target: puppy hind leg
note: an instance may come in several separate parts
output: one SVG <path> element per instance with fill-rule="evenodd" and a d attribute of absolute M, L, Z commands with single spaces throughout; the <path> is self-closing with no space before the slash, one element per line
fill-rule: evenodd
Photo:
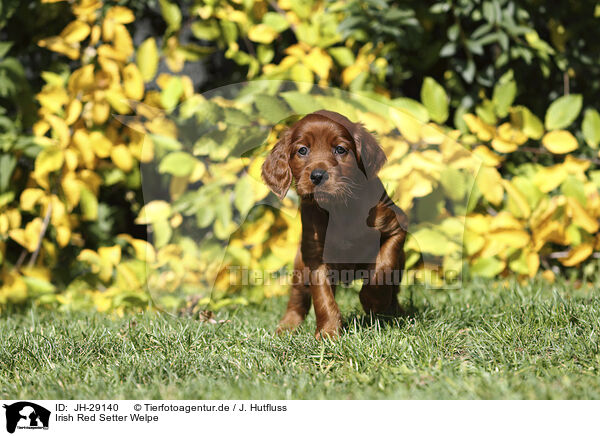
<path fill-rule="evenodd" d="M 279 323 L 277 328 L 276 333 L 280 334 L 287 331 L 292 331 L 298 327 L 304 320 L 310 310 L 311 302 L 311 296 L 310 289 L 307 285 L 299 284 L 292 287 L 291 292 L 286 311 Z"/>
<path fill-rule="evenodd" d="M 359 298 L 364 310 L 367 314 L 371 313 L 379 315 L 397 316 L 402 314 L 402 310 L 398 301 L 397 294 L 398 290 L 397 286 L 383 285 L 374 285 L 364 284 L 359 294 Z"/>

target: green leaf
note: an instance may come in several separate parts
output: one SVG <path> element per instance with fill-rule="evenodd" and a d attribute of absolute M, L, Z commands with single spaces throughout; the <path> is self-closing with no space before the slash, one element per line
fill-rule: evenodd
<path fill-rule="evenodd" d="M 564 96 L 557 99 L 551 104 L 546 113 L 545 118 L 545 127 L 549 130 L 563 129 L 569 126 L 578 116 L 582 106 L 582 96 L 579 94 L 573 94 Z"/>
<path fill-rule="evenodd" d="M 600 115 L 596 109 L 587 109 L 585 113 L 584 118 L 582 125 L 582 132 L 585 140 L 588 145 L 594 149 L 598 148 L 600 141 Z"/>
<path fill-rule="evenodd" d="M 191 155 L 182 151 L 176 151 L 169 154 L 163 158 L 159 165 L 158 169 L 159 173 L 167 173 L 179 177 L 188 176 L 194 170 L 196 163 L 196 159 Z"/>
<path fill-rule="evenodd" d="M 492 100 L 494 104 L 496 109 L 496 113 L 501 117 L 505 117 L 508 113 L 509 108 L 512 104 L 516 96 L 517 86 L 514 80 L 503 81 L 501 78 L 494 88 Z"/>
<path fill-rule="evenodd" d="M 312 96 L 307 94 L 295 91 L 291 91 L 287 92 L 284 92 L 280 94 L 296 114 L 306 114 L 314 112 L 319 110 L 323 108 L 321 104 Z"/>
<path fill-rule="evenodd" d="M 98 216 L 98 201 L 96 196 L 86 187 L 82 186 L 80 190 L 80 206 L 82 214 L 83 221 L 95 221 Z"/>
<path fill-rule="evenodd" d="M 254 195 L 252 187 L 252 183 L 249 179 L 249 176 L 244 176 L 238 180 L 235 186 L 234 193 L 234 204 L 237 209 L 243 217 L 251 209 L 254 204 Z"/>
<path fill-rule="evenodd" d="M 184 90 L 182 80 L 178 77 L 175 76 L 170 79 L 168 83 L 161 93 L 160 99 L 163 106 L 168 112 L 174 109 L 178 103 L 182 95 Z"/>
<path fill-rule="evenodd" d="M 407 111 L 416 118 L 419 122 L 423 123 L 427 123 L 430 118 L 429 113 L 426 107 L 417 101 L 413 100 L 413 99 L 401 97 L 402 98 L 396 98 L 391 101 L 393 107 L 399 109 L 403 109 Z"/>
<path fill-rule="evenodd" d="M 275 124 L 280 122 L 292 114 L 287 105 L 280 99 L 274 96 L 263 94 L 255 96 L 255 104 L 261 116 L 271 123 Z"/>
<path fill-rule="evenodd" d="M 29 292 L 35 295 L 54 293 L 56 289 L 54 285 L 42 279 L 34 277 L 22 276 L 23 280 L 27 286 Z"/>
<path fill-rule="evenodd" d="M 421 88 L 421 100 L 427 109 L 431 119 L 438 123 L 442 123 L 446 121 L 449 113 L 448 104 L 448 98 L 443 87 L 430 77 L 426 77 Z"/>
<path fill-rule="evenodd" d="M 296 82 L 296 85 L 301 92 L 308 92 L 312 88 L 314 81 L 314 76 L 312 71 L 307 67 L 303 64 L 296 63 L 298 64 L 293 65 L 290 71 L 290 75 L 292 80 Z"/>
<path fill-rule="evenodd" d="M 154 238 L 154 244 L 156 248 L 160 248 L 164 246 L 168 243 L 171 238 L 172 234 L 172 228 L 167 220 L 159 220 L 152 223 L 152 227 Z"/>
<path fill-rule="evenodd" d="M 266 12 L 263 17 L 263 23 L 277 32 L 280 33 L 284 31 L 289 28 L 289 24 L 286 18 L 280 14 L 276 12 Z"/>
<path fill-rule="evenodd" d="M 164 151 L 173 151 L 180 150 L 182 147 L 181 143 L 176 139 L 161 135 L 155 134 L 150 134 L 150 138 L 154 144 L 159 150 Z"/>
<path fill-rule="evenodd" d="M 338 64 L 343 67 L 347 67 L 355 63 L 355 57 L 353 52 L 347 47 L 333 47 L 328 49 L 329 53 Z"/>
<path fill-rule="evenodd" d="M 194 36 L 199 39 L 211 41 L 216 39 L 222 34 L 217 23 L 213 21 L 203 21 L 195 21 L 191 26 L 191 30 Z"/>
<path fill-rule="evenodd" d="M 9 191 L 4 193 L 0 194 L 0 208 L 1 208 L 5 206 L 14 200 L 15 196 L 15 194 L 13 191 Z"/>
<path fill-rule="evenodd" d="M 0 157 L 0 193 L 4 192 L 8 189 L 9 183 L 13 173 L 15 167 L 17 163 L 15 156 L 11 154 L 2 154 Z"/>
<path fill-rule="evenodd" d="M 480 258 L 475 261 L 471 266 L 470 271 L 473 276 L 477 276 L 489 278 L 494 278 L 503 271 L 505 267 L 505 263 L 493 257 L 489 258 Z"/>
<path fill-rule="evenodd" d="M 566 197 L 570 197 L 576 199 L 581 205 L 585 207 L 587 202 L 587 199 L 585 194 L 584 183 L 573 175 L 569 175 L 561 185 L 561 191 Z"/>
<path fill-rule="evenodd" d="M 455 168 L 447 167 L 443 169 L 440 175 L 440 182 L 447 196 L 454 201 L 459 201 L 464 199 L 467 189 L 465 177 L 462 172 Z"/>
<path fill-rule="evenodd" d="M 527 108 L 523 106 L 515 106 L 510 109 L 511 117 L 511 123 L 519 128 L 531 139 L 538 140 L 544 135 L 544 127 L 540 119 L 536 116 Z"/>
<path fill-rule="evenodd" d="M 144 81 L 149 82 L 153 79 L 157 71 L 159 62 L 159 56 L 155 40 L 155 39 L 151 37 L 147 39 L 139 46 L 136 57 L 136 62 Z"/>
<path fill-rule="evenodd" d="M 446 254 L 447 245 L 448 241 L 445 235 L 439 232 L 429 228 L 423 228 L 413 233 L 412 235 L 421 253 L 427 253 L 438 256 Z"/>
<path fill-rule="evenodd" d="M 168 31 L 174 32 L 180 29 L 182 17 L 180 9 L 177 5 L 166 0 L 159 0 L 162 15 L 166 22 L 168 26 Z"/>

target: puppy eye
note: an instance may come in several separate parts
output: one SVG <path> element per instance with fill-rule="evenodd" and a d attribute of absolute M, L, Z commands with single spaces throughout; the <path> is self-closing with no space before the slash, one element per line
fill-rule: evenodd
<path fill-rule="evenodd" d="M 334 148 L 334 153 L 339 155 L 343 155 L 343 154 L 347 153 L 347 149 L 344 147 L 339 145 Z"/>
<path fill-rule="evenodd" d="M 298 154 L 302 156 L 303 156 L 307 155 L 309 150 L 308 149 L 306 146 L 301 146 L 297 151 Z"/>

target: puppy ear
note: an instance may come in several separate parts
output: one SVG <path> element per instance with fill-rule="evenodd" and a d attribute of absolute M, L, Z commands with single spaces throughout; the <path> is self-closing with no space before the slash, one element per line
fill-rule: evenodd
<path fill-rule="evenodd" d="M 356 124 L 355 129 L 354 138 L 359 156 L 359 160 L 362 164 L 368 179 L 374 178 L 387 160 L 384 152 L 373 135 L 366 130 L 361 124 Z"/>
<path fill-rule="evenodd" d="M 289 131 L 285 131 L 282 137 L 276 144 L 262 166 L 262 177 L 267 186 L 268 186 L 282 201 L 290 187 L 292 180 L 292 173 L 289 165 L 290 149 L 291 147 Z"/>

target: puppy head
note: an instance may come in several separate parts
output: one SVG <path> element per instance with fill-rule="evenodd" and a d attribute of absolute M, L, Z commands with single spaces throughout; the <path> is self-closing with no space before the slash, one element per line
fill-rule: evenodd
<path fill-rule="evenodd" d="M 293 180 L 295 180 L 298 194 L 302 196 L 314 195 L 317 200 L 342 199 L 352 196 L 355 189 L 366 179 L 375 178 L 386 159 L 383 151 L 373 136 L 365 130 L 361 124 L 353 123 L 341 114 L 328 111 L 318 111 L 303 118 L 286 131 L 271 152 L 262 167 L 262 177 L 271 190 L 283 200 Z"/>

